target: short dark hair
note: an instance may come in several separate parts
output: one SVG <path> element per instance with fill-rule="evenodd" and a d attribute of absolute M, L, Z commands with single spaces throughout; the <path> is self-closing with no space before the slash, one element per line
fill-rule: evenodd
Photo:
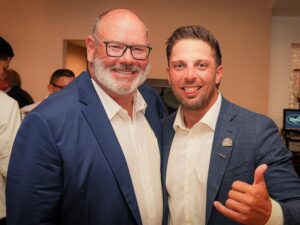
<path fill-rule="evenodd" d="M 73 73 L 74 72 L 68 69 L 58 69 L 56 70 L 55 70 L 51 76 L 50 80 L 50 84 L 55 84 L 56 81 L 61 77 L 70 77 L 75 78 L 75 74 Z"/>
<path fill-rule="evenodd" d="M 14 54 L 13 50 L 11 46 L 4 38 L 0 36 L 0 59 L 5 60 L 7 60 L 9 58 L 13 58 Z"/>
<path fill-rule="evenodd" d="M 196 39 L 201 40 L 209 44 L 214 51 L 214 56 L 217 66 L 221 65 L 222 63 L 222 57 L 221 52 L 218 41 L 217 40 L 210 31 L 201 26 L 196 25 L 192 25 L 190 26 L 184 26 L 177 28 L 167 40 L 165 44 L 167 45 L 166 48 L 166 53 L 168 62 L 169 64 L 169 61 L 172 49 L 177 42 L 183 39 Z"/>

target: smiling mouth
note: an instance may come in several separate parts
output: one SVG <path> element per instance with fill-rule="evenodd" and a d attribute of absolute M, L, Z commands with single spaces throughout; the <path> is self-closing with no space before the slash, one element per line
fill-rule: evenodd
<path fill-rule="evenodd" d="M 127 78 L 133 77 L 132 78 L 137 76 L 139 75 L 139 71 L 135 70 L 122 70 L 118 69 L 114 68 L 116 69 L 112 69 L 112 72 L 116 73 L 120 76 L 124 76 L 124 78 L 128 77 Z"/>
<path fill-rule="evenodd" d="M 113 69 L 113 71 L 119 73 L 120 74 L 127 75 L 131 75 L 137 72 L 138 71 L 132 70 L 123 70 Z"/>
<path fill-rule="evenodd" d="M 200 86 L 195 86 L 197 87 L 185 87 L 181 89 L 183 89 L 185 93 L 189 94 L 193 94 L 194 93 L 200 89 Z"/>
<path fill-rule="evenodd" d="M 140 70 L 137 66 L 122 64 L 120 65 L 115 65 L 111 67 L 111 70 L 114 72 L 118 73 L 122 75 L 127 76 L 133 75 L 139 72 Z"/>

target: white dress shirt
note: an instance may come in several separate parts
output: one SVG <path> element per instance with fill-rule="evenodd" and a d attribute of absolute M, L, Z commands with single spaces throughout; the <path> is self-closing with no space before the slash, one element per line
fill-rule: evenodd
<path fill-rule="evenodd" d="M 22 122 L 28 114 L 42 102 L 40 101 L 38 102 L 34 102 L 36 103 L 30 104 L 25 106 L 20 109 L 21 119 Z"/>
<path fill-rule="evenodd" d="M 169 211 L 170 209 L 169 222 L 170 225 L 205 225 L 206 206 L 207 184 L 208 172 L 211 154 L 213 139 L 217 121 L 221 106 L 222 98 L 219 92 L 217 100 L 214 104 L 198 123 L 196 123 L 190 130 L 185 126 L 181 108 L 180 106 L 174 122 L 173 127 L 175 131 L 175 135 L 172 144 L 168 161 L 166 185 L 169 196 Z M 279 204 L 272 200 L 272 214 L 267 224 L 270 225 L 277 225 L 283 224 L 283 217 L 281 208 Z"/>
<path fill-rule="evenodd" d="M 140 213 L 142 219 L 143 225 L 158 225 L 162 223 L 162 191 L 160 169 L 160 153 L 156 137 L 147 120 L 144 115 L 147 105 L 141 94 L 137 91 L 134 97 L 133 111 L 132 118 L 129 116 L 127 111 L 125 110 L 109 96 L 92 80 L 94 86 L 110 120 L 125 157 L 127 163 L 134 188 Z"/>
<path fill-rule="evenodd" d="M 43 100 L 36 102 L 25 106 L 21 108 L 20 107 L 21 121 L 23 121 L 24 120 L 26 116 L 38 106 Z M 48 94 L 44 99 L 48 98 L 49 96 Z"/>
<path fill-rule="evenodd" d="M 6 217 L 5 194 L 5 184 L 9 159 L 13 143 L 15 136 L 20 125 L 20 116 L 18 104 L 15 100 L 10 97 L 4 92 L 0 91 L 0 219 Z"/>

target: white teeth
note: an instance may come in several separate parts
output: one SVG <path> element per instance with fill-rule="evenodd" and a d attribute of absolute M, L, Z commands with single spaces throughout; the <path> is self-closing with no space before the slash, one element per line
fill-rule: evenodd
<path fill-rule="evenodd" d="M 184 90 L 186 92 L 194 92 L 198 90 L 200 88 L 198 87 L 185 87 Z"/>
<path fill-rule="evenodd" d="M 131 71 L 123 71 L 117 70 L 116 72 L 120 73 L 121 74 L 128 75 L 134 73 Z"/>
<path fill-rule="evenodd" d="M 126 74 L 131 74 L 132 72 L 119 71 L 119 73 Z"/>

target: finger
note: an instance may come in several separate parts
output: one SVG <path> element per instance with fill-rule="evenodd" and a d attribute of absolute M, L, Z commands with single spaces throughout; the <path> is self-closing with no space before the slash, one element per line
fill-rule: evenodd
<path fill-rule="evenodd" d="M 249 211 L 249 206 L 238 201 L 236 201 L 232 199 L 227 199 L 225 205 L 225 207 L 234 211 L 241 214 L 247 214 Z"/>
<path fill-rule="evenodd" d="M 216 201 L 213 203 L 214 205 L 217 210 L 218 211 L 226 217 L 227 217 L 231 219 L 235 219 L 240 217 L 240 213 L 237 212 L 233 210 L 228 208 L 218 201 Z"/>
<path fill-rule="evenodd" d="M 234 190 L 242 193 L 246 193 L 252 190 L 253 186 L 252 188 L 252 185 L 249 184 L 241 181 L 234 181 L 232 185 L 232 190 Z"/>
<path fill-rule="evenodd" d="M 264 175 L 268 167 L 266 164 L 264 164 L 260 165 L 260 166 L 256 168 L 254 176 L 254 180 L 253 184 L 261 184 L 265 185 L 265 180 Z"/>
<path fill-rule="evenodd" d="M 230 190 L 228 194 L 228 199 L 232 199 L 232 200 L 240 202 L 244 202 L 244 201 L 247 196 L 248 195 L 243 192 L 232 190 Z"/>
<path fill-rule="evenodd" d="M 248 193 L 243 193 L 232 190 L 229 191 L 228 196 L 228 200 L 232 200 L 238 202 L 246 207 L 255 207 L 255 205 L 259 204 L 263 204 L 263 200 L 264 201 L 267 199 L 269 199 L 269 196 L 265 186 L 258 187 L 257 184 L 255 188 L 253 185 L 252 191 Z M 240 212 L 246 212 L 243 210 L 236 210 Z M 226 204 L 227 208 L 228 207 L 227 205 L 227 201 Z"/>

